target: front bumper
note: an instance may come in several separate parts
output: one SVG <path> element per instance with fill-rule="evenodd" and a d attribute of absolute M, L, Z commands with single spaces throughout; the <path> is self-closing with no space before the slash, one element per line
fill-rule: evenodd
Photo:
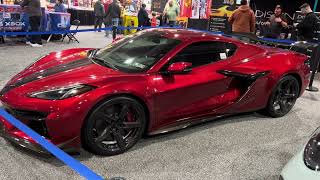
<path fill-rule="evenodd" d="M 0 100 L 7 112 L 36 132 L 50 141 L 50 142 L 66 151 L 70 149 L 71 152 L 78 151 L 81 147 L 81 131 L 82 123 L 90 108 L 90 103 L 86 99 L 79 96 L 59 101 L 45 100 L 34 98 L 29 98 L 14 92 L 9 92 L 0 97 Z M 25 145 L 25 140 L 27 140 L 26 144 L 38 144 L 22 132 L 14 127 L 6 120 L 0 117 L 0 119 L 6 128 L 5 135 L 20 139 L 19 141 L 11 138 L 10 139 L 16 143 Z M 33 147 L 28 149 L 34 149 Z"/>
<path fill-rule="evenodd" d="M 37 143 L 27 135 L 21 131 L 15 128 L 8 122 L 3 118 L 0 115 L 0 136 L 12 143 L 13 143 L 23 148 L 26 148 L 35 152 L 43 154 L 49 154 L 49 152 Z"/>
<path fill-rule="evenodd" d="M 50 152 L 48 151 L 40 145 L 34 140 L 26 134 L 12 125 L 6 120 L 2 117 L 0 115 L 0 136 L 2 137 L 11 143 L 12 143 L 21 147 L 24 148 L 28 149 L 37 153 L 44 154 L 50 154 Z M 60 144 L 55 145 L 66 152 L 74 153 L 79 151 L 80 150 L 69 145 L 77 141 L 78 137 L 74 138 Z M 53 142 L 51 140 L 47 139 L 49 142 Z"/>
<path fill-rule="evenodd" d="M 284 168 L 281 173 L 283 180 L 319 180 L 320 178 L 320 172 L 317 172 L 308 168 L 305 164 L 303 158 L 303 150 L 296 155 L 292 158 Z"/>

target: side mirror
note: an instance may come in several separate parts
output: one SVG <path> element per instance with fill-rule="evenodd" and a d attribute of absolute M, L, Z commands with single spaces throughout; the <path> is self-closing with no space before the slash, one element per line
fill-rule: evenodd
<path fill-rule="evenodd" d="M 190 67 L 192 67 L 192 63 L 186 62 L 179 62 L 171 64 L 167 70 L 168 73 L 171 74 L 185 74 L 191 72 L 192 68 Z"/>

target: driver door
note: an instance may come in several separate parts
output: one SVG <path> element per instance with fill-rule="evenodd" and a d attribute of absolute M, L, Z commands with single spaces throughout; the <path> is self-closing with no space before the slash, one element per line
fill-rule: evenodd
<path fill-rule="evenodd" d="M 225 104 L 218 98 L 226 92 L 230 83 L 231 79 L 215 72 L 229 63 L 228 57 L 232 56 L 235 52 L 236 46 L 232 45 L 233 49 L 227 48 L 229 43 L 214 41 L 204 41 L 193 43 L 187 46 L 179 52 L 164 66 L 162 71 L 167 70 L 170 65 L 177 62 L 187 62 L 192 63 L 192 71 L 186 74 L 173 74 L 165 75 L 159 74 L 156 78 L 156 86 L 154 90 L 156 117 L 157 115 L 157 124 L 160 126 L 165 126 L 180 121 L 188 120 L 208 113 L 218 107 Z"/>

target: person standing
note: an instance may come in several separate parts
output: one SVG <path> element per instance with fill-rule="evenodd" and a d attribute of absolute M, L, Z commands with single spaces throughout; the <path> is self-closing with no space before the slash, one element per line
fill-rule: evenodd
<path fill-rule="evenodd" d="M 255 24 L 256 22 L 254 13 L 250 8 L 248 5 L 248 4 L 247 0 L 241 0 L 241 5 L 238 9 L 234 11 L 230 18 L 228 20 L 231 25 L 232 23 L 232 31 L 238 33 L 254 33 L 255 31 Z"/>
<path fill-rule="evenodd" d="M 149 21 L 148 13 L 147 12 L 145 8 L 146 8 L 146 4 L 142 4 L 142 5 L 138 13 L 138 26 L 140 27 L 147 26 Z"/>
<path fill-rule="evenodd" d="M 270 27 L 270 32 L 267 36 L 267 37 L 272 38 L 280 38 L 280 35 L 282 31 L 282 29 L 288 27 L 288 25 L 287 20 L 282 12 L 282 7 L 279 5 L 278 4 L 275 8 L 274 15 L 272 15 L 266 24 L 267 25 Z"/>
<path fill-rule="evenodd" d="M 157 23 L 158 20 L 155 12 L 152 12 L 151 25 L 151 27 L 156 27 L 158 23 L 159 25 L 160 23 L 161 22 Z"/>
<path fill-rule="evenodd" d="M 40 28 L 40 24 L 42 15 L 40 3 L 40 0 L 23 0 L 23 2 L 19 5 L 23 8 L 24 8 L 25 13 L 27 14 L 29 19 L 30 31 L 33 32 L 39 32 Z M 27 42 L 27 44 L 31 45 L 33 47 L 42 47 L 42 44 L 41 35 L 31 35 L 31 42 Z"/>
<path fill-rule="evenodd" d="M 63 0 L 57 0 L 57 1 L 54 7 L 55 12 L 59 12 L 66 13 L 67 11 L 67 10 L 64 4 L 63 5 Z"/>
<path fill-rule="evenodd" d="M 175 5 L 174 5 L 172 0 L 169 0 L 168 5 L 169 6 L 166 6 L 163 13 L 165 17 L 166 17 L 169 22 L 169 26 L 175 26 L 176 20 L 177 20 L 177 16 L 178 16 L 180 12 L 179 8 Z"/>
<path fill-rule="evenodd" d="M 106 16 L 110 18 L 111 20 L 111 26 L 112 24 L 113 28 L 115 28 L 119 25 L 119 21 L 121 13 L 121 10 L 117 0 L 112 0 L 114 1 L 110 4 L 106 13 Z M 113 34 L 113 38 L 115 38 L 115 34 Z"/>
<path fill-rule="evenodd" d="M 103 20 L 105 13 L 103 3 L 102 5 L 101 0 L 99 0 L 95 3 L 94 7 L 95 19 L 96 17 L 95 22 L 94 29 L 97 29 L 98 26 L 99 28 L 98 32 L 101 32 L 101 30 L 100 30 L 102 26 Z"/>
<path fill-rule="evenodd" d="M 300 7 L 302 14 L 306 16 L 305 17 L 302 22 L 301 22 L 297 25 L 296 26 L 298 30 L 298 40 L 303 41 L 314 42 L 314 38 L 318 37 L 317 36 L 317 32 L 319 29 L 318 19 L 311 9 L 310 5 L 306 3 L 301 6 Z"/>
<path fill-rule="evenodd" d="M 105 27 L 106 28 L 110 28 L 111 24 L 111 20 L 109 16 L 108 17 L 106 13 L 105 14 L 104 19 L 103 19 Z M 104 11 L 107 12 L 108 8 L 110 4 L 108 0 L 107 3 L 106 1 L 103 5 L 104 7 Z M 105 35 L 108 36 L 109 36 L 109 31 L 107 30 L 105 30 Z"/>

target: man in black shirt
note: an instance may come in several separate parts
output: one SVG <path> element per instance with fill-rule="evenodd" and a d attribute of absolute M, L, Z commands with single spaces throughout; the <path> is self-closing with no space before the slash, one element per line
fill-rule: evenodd
<path fill-rule="evenodd" d="M 267 37 L 272 38 L 280 38 L 280 35 L 282 31 L 282 29 L 288 26 L 287 21 L 284 14 L 282 12 L 282 7 L 279 5 L 277 5 L 274 12 L 274 15 L 272 15 L 266 24 L 270 27 L 270 32 L 267 36 Z"/>
<path fill-rule="evenodd" d="M 312 42 L 314 41 L 314 38 L 317 38 L 317 32 L 319 29 L 319 25 L 318 23 L 319 21 L 317 17 L 313 12 L 309 4 L 306 3 L 301 6 L 300 7 L 301 11 L 305 16 L 305 17 L 302 22 L 301 22 L 297 25 L 298 33 L 298 40 Z"/>
<path fill-rule="evenodd" d="M 142 5 L 138 13 L 138 22 L 139 26 L 138 24 L 139 27 L 148 26 L 149 19 L 148 14 L 145 8 L 146 8 L 146 4 L 142 4 Z"/>

